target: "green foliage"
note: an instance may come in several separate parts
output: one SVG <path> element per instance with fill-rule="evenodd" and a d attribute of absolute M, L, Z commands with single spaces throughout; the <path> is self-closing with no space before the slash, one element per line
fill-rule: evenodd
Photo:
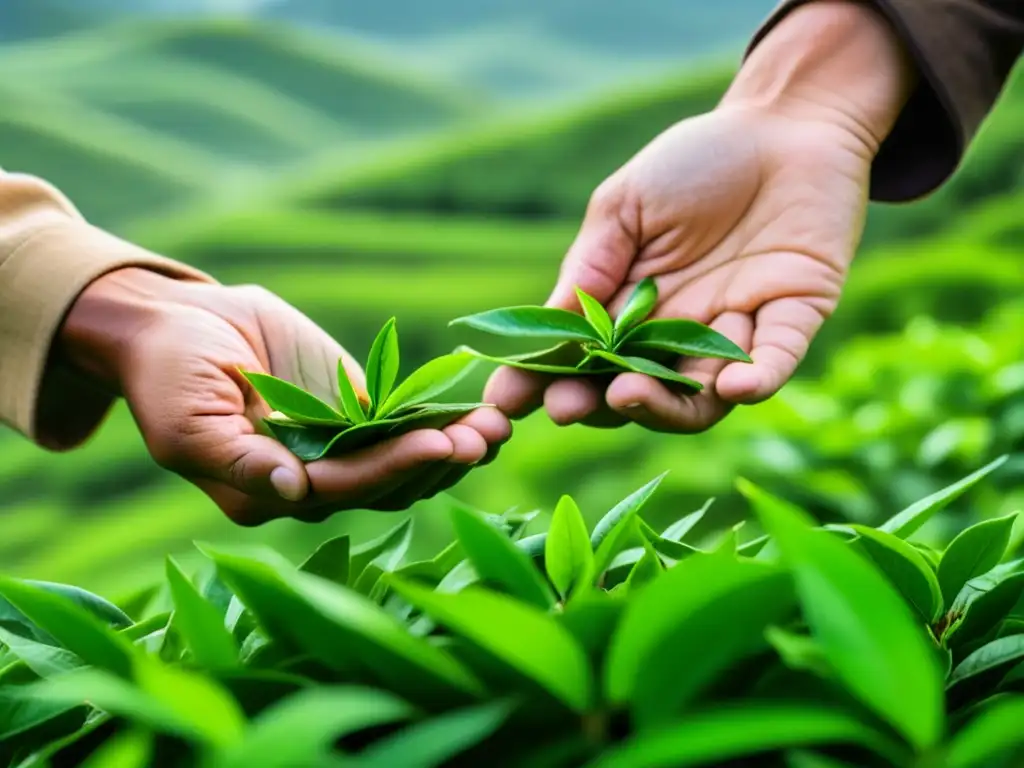
<path fill-rule="evenodd" d="M 273 411 L 264 421 L 270 432 L 300 458 L 308 462 L 345 453 L 421 428 L 442 428 L 484 404 L 440 404 L 427 401 L 457 385 L 470 371 L 475 361 L 470 355 L 458 352 L 428 361 L 395 387 L 399 369 L 399 349 L 395 321 L 393 317 L 385 324 L 372 345 L 366 366 L 367 388 L 367 404 L 363 404 L 344 367 L 342 359 L 338 361 L 337 408 L 294 384 L 263 373 L 243 372 L 244 376 Z"/>
<path fill-rule="evenodd" d="M 155 599 L 141 605 L 139 621 L 126 628 L 99 597 L 4 578 L 1 591 L 19 617 L 0 637 L 8 662 L 0 671 L 0 765 L 30 767 L 55 756 L 61 765 L 141 765 L 154 748 L 169 765 L 223 766 L 362 765 L 459 766 L 484 759 L 498 766 L 706 766 L 731 764 L 818 766 L 948 765 L 957 768 L 1008 767 L 1024 756 L 1019 685 L 1024 669 L 1021 597 L 1024 560 L 1006 560 L 1005 520 L 968 528 L 936 559 L 956 564 L 947 580 L 936 574 L 902 515 L 901 535 L 866 526 L 817 525 L 805 512 L 746 481 L 739 483 L 773 545 L 743 555 L 735 525 L 710 545 L 683 543 L 710 508 L 685 515 L 658 534 L 639 514 L 664 478 L 657 478 L 613 506 L 590 534 L 573 498 L 561 497 L 547 536 L 519 538 L 532 516 L 490 516 L 453 505 L 454 542 L 433 558 L 406 560 L 411 520 L 356 548 L 345 537 L 328 540 L 298 567 L 268 548 L 201 548 L 216 574 L 200 588 L 171 560 L 166 573 L 175 607 L 168 614 Z M 626 578 L 611 586 L 612 560 L 636 540 L 640 551 Z M 960 585 L 951 606 L 937 584 Z"/>
<path fill-rule="evenodd" d="M 452 321 L 449 325 L 466 327 L 496 335 L 522 339 L 534 339 L 560 342 L 556 347 L 546 350 L 501 358 L 484 354 L 468 347 L 459 347 L 463 351 L 479 358 L 518 368 L 568 376 L 605 376 L 626 371 L 634 371 L 682 385 L 692 391 L 701 391 L 703 385 L 661 364 L 682 356 L 714 357 L 751 363 L 750 357 L 726 337 L 695 321 L 678 319 L 644 320 L 657 304 L 657 286 L 652 278 L 645 278 L 636 287 L 628 299 L 622 314 L 613 322 L 603 306 L 579 287 L 575 289 L 585 315 L 555 308 L 527 306 L 493 310 Z M 661 357 L 661 362 L 650 357 Z"/>

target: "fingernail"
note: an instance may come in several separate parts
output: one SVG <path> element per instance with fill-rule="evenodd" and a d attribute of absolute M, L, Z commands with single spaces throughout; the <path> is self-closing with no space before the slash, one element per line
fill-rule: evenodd
<path fill-rule="evenodd" d="M 635 403 L 629 403 L 624 406 L 624 410 L 634 411 L 639 410 L 643 407 L 641 403 L 633 402 Z"/>
<path fill-rule="evenodd" d="M 294 502 L 300 501 L 303 496 L 303 489 L 299 479 L 293 471 L 285 467 L 278 467 L 271 472 L 270 481 L 275 490 L 283 499 Z"/>

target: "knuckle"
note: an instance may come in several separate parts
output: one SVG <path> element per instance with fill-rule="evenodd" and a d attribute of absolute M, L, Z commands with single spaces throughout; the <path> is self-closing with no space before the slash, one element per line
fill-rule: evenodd
<path fill-rule="evenodd" d="M 590 196 L 587 207 L 587 212 L 596 215 L 606 215 L 616 212 L 621 208 L 624 195 L 623 186 L 617 174 L 612 174 L 597 186 Z"/>

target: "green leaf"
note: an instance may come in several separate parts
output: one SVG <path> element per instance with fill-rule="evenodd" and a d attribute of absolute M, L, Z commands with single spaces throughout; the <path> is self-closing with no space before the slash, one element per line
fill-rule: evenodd
<path fill-rule="evenodd" d="M 375 742 L 360 753 L 359 762 L 360 768 L 440 768 L 461 753 L 493 735 L 507 718 L 511 707 L 506 703 L 500 701 L 475 707 L 462 709 L 434 717 L 407 727 L 398 733 Z"/>
<path fill-rule="evenodd" d="M 473 356 L 466 353 L 452 353 L 429 361 L 417 369 L 397 387 L 378 409 L 377 416 L 384 419 L 398 411 L 427 401 L 452 388 L 469 374 L 476 362 Z"/>
<path fill-rule="evenodd" d="M 643 539 L 652 544 L 654 549 L 663 557 L 675 562 L 700 550 L 686 544 L 665 538 L 657 533 L 650 525 L 639 519 L 639 529 Z"/>
<path fill-rule="evenodd" d="M 742 479 L 737 486 L 751 503 L 765 530 L 772 535 L 794 577 L 805 619 L 840 680 L 852 694 L 874 710 L 918 749 L 930 748 L 941 738 L 943 727 L 942 674 L 928 640 L 908 606 L 883 575 L 862 556 L 831 533 L 813 530 L 814 521 L 801 511 Z"/>
<path fill-rule="evenodd" d="M 1003 465 L 1008 460 L 1008 456 L 1004 455 L 974 473 L 951 485 L 915 503 L 891 518 L 878 528 L 882 531 L 905 539 L 915 532 L 936 514 L 965 493 L 981 480 Z"/>
<path fill-rule="evenodd" d="M 937 574 L 943 597 L 947 605 L 952 605 L 958 594 L 968 581 L 987 572 L 997 565 L 1003 557 L 1016 516 L 1012 514 L 1004 517 L 987 520 L 967 528 L 954 538 L 945 551 L 940 561 Z"/>
<path fill-rule="evenodd" d="M 644 553 L 630 571 L 626 580 L 626 589 L 631 592 L 644 586 L 658 577 L 665 571 L 664 566 L 657 552 L 649 540 L 643 538 L 643 547 Z"/>
<path fill-rule="evenodd" d="M 593 297 L 577 287 L 576 292 L 581 307 L 587 320 L 603 341 L 610 346 L 613 342 L 613 326 L 611 318 L 604 306 Z"/>
<path fill-rule="evenodd" d="M 569 496 L 565 495 L 560 500 L 554 511 L 545 544 L 545 565 L 549 578 L 564 599 L 579 585 L 589 583 L 593 577 L 594 555 L 585 521 L 575 501 Z"/>
<path fill-rule="evenodd" d="M 386 571 L 394 569 L 407 552 L 412 540 L 413 526 L 413 519 L 410 517 L 376 538 L 352 549 L 349 563 L 349 585 L 354 586 L 368 567 L 372 564 L 376 564 Z"/>
<path fill-rule="evenodd" d="M 594 691 L 591 669 L 586 654 L 569 632 L 552 617 L 533 607 L 497 593 L 471 585 L 457 594 L 435 592 L 391 576 L 390 581 L 393 589 L 406 600 L 455 633 L 464 637 L 539 685 L 574 710 L 583 711 L 591 705 Z"/>
<path fill-rule="evenodd" d="M 337 584 L 347 584 L 349 575 L 351 539 L 348 533 L 325 541 L 299 566 L 299 570 L 319 576 Z"/>
<path fill-rule="evenodd" d="M 934 572 L 922 554 L 911 545 L 896 536 L 866 526 L 852 525 L 852 529 L 860 536 L 859 543 L 862 549 L 902 595 L 927 623 L 935 622 L 941 615 L 944 606 L 942 594 Z"/>
<path fill-rule="evenodd" d="M 106 626 L 92 614 L 65 596 L 51 592 L 32 584 L 0 576 L 0 593 L 9 603 L 63 647 L 79 656 L 86 663 L 112 671 L 123 676 L 131 675 L 131 662 L 134 650 L 131 644 Z"/>
<path fill-rule="evenodd" d="M 362 404 L 344 366 L 344 358 L 339 358 L 337 366 L 337 375 L 339 390 L 339 404 L 343 415 L 350 423 L 357 424 L 365 422 L 367 417 Z"/>
<path fill-rule="evenodd" d="M 543 577 L 529 558 L 507 537 L 478 514 L 461 507 L 452 507 L 451 516 L 457 538 L 479 577 L 497 583 L 511 594 L 526 602 L 545 610 L 554 606 L 555 598 Z"/>
<path fill-rule="evenodd" d="M 108 739 L 81 764 L 81 768 L 148 768 L 151 764 L 153 744 L 151 735 L 141 730 L 130 730 L 117 733 Z"/>
<path fill-rule="evenodd" d="M 819 644 L 811 637 L 786 631 L 778 627 L 767 627 L 765 634 L 766 640 L 772 645 L 785 665 L 791 669 L 807 671 L 822 677 L 832 677 L 832 670 Z"/>
<path fill-rule="evenodd" d="M 636 530 L 632 524 L 643 506 L 655 492 L 667 473 L 660 475 L 621 501 L 600 519 L 591 533 L 591 546 L 595 553 L 594 564 L 594 575 L 598 578 L 607 570 L 615 556 L 624 548 Z"/>
<path fill-rule="evenodd" d="M 698 382 L 654 361 L 635 356 L 622 356 L 602 350 L 596 349 L 589 352 L 592 356 L 608 361 L 624 370 L 644 374 L 662 380 L 684 385 L 699 392 L 703 389 L 703 385 Z"/>
<path fill-rule="evenodd" d="M 251 611 L 271 637 L 289 643 L 330 668 L 345 674 L 368 674 L 403 697 L 414 700 L 462 702 L 480 692 L 480 685 L 468 671 L 445 652 L 410 634 L 405 627 L 368 599 L 350 590 L 313 575 L 300 572 L 284 563 L 274 565 L 230 551 L 215 550 L 204 545 L 204 550 L 216 563 L 221 574 Z"/>
<path fill-rule="evenodd" d="M 87 611 L 106 625 L 120 629 L 130 626 L 133 622 L 130 616 L 116 605 L 97 595 L 75 586 L 45 581 L 26 579 L 24 583 L 34 586 L 44 591 L 59 595 L 69 600 Z"/>
<path fill-rule="evenodd" d="M 405 720 L 415 712 L 407 703 L 383 691 L 353 687 L 322 687 L 298 692 L 280 701 L 261 713 L 252 723 L 242 743 L 222 753 L 217 763 L 221 768 L 249 768 L 257 765 L 263 768 L 289 768 L 308 764 L 318 755 L 327 753 L 337 739 L 367 728 Z"/>
<path fill-rule="evenodd" d="M 831 711 L 819 705 L 770 703 L 757 703 L 694 713 L 657 731 L 640 734 L 606 752 L 590 764 L 589 768 L 685 768 L 691 766 L 716 765 L 774 750 L 821 745 L 853 745 L 867 748 L 889 759 L 893 765 L 908 765 L 908 757 L 903 749 L 850 715 L 840 711 Z"/>
<path fill-rule="evenodd" d="M 376 415 L 381 405 L 389 395 L 398 374 L 400 360 L 395 318 L 391 318 L 385 324 L 373 342 L 367 361 L 366 372 L 368 393 L 371 403 L 371 415 Z"/>
<path fill-rule="evenodd" d="M 48 724 L 57 724 L 68 718 L 69 714 L 81 708 L 81 703 L 70 703 L 41 700 L 31 695 L 30 689 L 35 686 L 7 686 L 0 688 L 0 744 L 20 736 Z M 0 755 L 4 754 L 1 747 Z"/>
<path fill-rule="evenodd" d="M 20 636 L 0 627 L 0 642 L 7 646 L 9 650 L 33 672 L 40 677 L 45 678 L 65 673 L 83 666 L 83 661 L 75 654 L 65 649 L 41 643 L 31 639 Z"/>
<path fill-rule="evenodd" d="M 1024 730 L 1020 727 L 1024 719 L 1024 698 L 1015 697 L 995 700 L 968 723 L 953 739 L 946 757 L 946 768 L 988 768 L 997 764 L 1000 757 L 1011 750 L 1018 749 L 1024 744 Z"/>
<path fill-rule="evenodd" d="M 969 655 L 952 671 L 948 683 L 950 688 L 965 682 L 971 678 L 1002 669 L 1008 669 L 1013 665 L 1024 659 L 1024 635 L 1010 635 L 993 641 L 981 647 Z"/>
<path fill-rule="evenodd" d="M 707 326 L 692 320 L 682 319 L 656 319 L 642 323 L 621 339 L 619 349 L 626 355 L 642 355 L 646 350 L 655 349 L 695 358 L 715 358 L 750 363 L 752 361 L 748 354 L 728 338 Z"/>
<path fill-rule="evenodd" d="M 698 524 L 699 524 L 715 501 L 715 498 L 710 498 L 705 503 L 702 508 L 692 513 L 687 515 L 673 523 L 664 530 L 661 535 L 662 538 L 670 541 L 681 542 L 684 537 Z"/>
<path fill-rule="evenodd" d="M 602 337 L 582 315 L 562 309 L 534 306 L 520 306 L 493 310 L 453 320 L 448 326 L 462 326 L 500 336 L 530 339 L 541 339 L 561 341 L 603 342 Z"/>
<path fill-rule="evenodd" d="M 699 553 L 679 562 L 631 599 L 612 641 L 605 669 L 606 695 L 611 702 L 629 704 L 640 727 L 663 723 L 681 709 L 738 660 L 766 646 L 765 628 L 781 621 L 796 608 L 790 577 L 776 566 L 748 560 Z"/>
<path fill-rule="evenodd" d="M 604 591 L 592 590 L 581 594 L 575 599 L 569 602 L 564 612 L 556 615 L 557 620 L 566 627 L 592 660 L 595 668 L 600 668 L 610 645 L 611 637 L 620 620 L 626 605 L 624 601 Z"/>
<path fill-rule="evenodd" d="M 600 374 L 599 370 L 579 368 L 588 358 L 588 354 L 579 342 L 568 342 L 543 350 L 517 355 L 503 357 L 488 355 L 470 347 L 463 345 L 456 348 L 455 352 L 470 355 L 477 359 L 497 364 L 536 372 L 575 377 Z M 618 370 L 609 364 L 607 372 Z"/>
<path fill-rule="evenodd" d="M 949 633 L 948 644 L 955 646 L 961 646 L 966 643 L 983 637 L 1005 620 L 1024 592 L 1024 573 L 1013 573 L 999 581 L 989 589 L 974 597 L 965 604 L 963 618 L 952 627 Z"/>
<path fill-rule="evenodd" d="M 237 666 L 238 649 L 231 634 L 225 626 L 223 617 L 212 604 L 205 600 L 171 556 L 167 556 L 166 574 L 174 602 L 174 621 L 192 655 L 200 665 L 216 669 Z"/>
<path fill-rule="evenodd" d="M 654 279 L 650 277 L 644 277 L 635 287 L 622 311 L 615 320 L 614 329 L 616 341 L 620 339 L 636 325 L 646 319 L 654 309 L 658 298 L 658 290 Z"/>
<path fill-rule="evenodd" d="M 302 425 L 344 426 L 349 423 L 343 416 L 322 400 L 291 383 L 267 374 L 242 371 L 244 376 L 272 410 L 277 412 Z"/>

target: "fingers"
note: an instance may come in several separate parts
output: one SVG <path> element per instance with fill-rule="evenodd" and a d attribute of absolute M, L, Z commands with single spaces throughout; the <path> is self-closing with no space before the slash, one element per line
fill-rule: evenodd
<path fill-rule="evenodd" d="M 520 419 L 531 414 L 543 405 L 545 388 L 552 379 L 551 377 L 508 367 L 501 367 L 487 381 L 483 395 L 483 401 L 494 405 L 509 418 Z"/>
<path fill-rule="evenodd" d="M 577 423 L 596 428 L 612 428 L 624 425 L 628 419 L 610 409 L 604 399 L 606 382 L 589 381 L 584 379 L 562 379 L 552 384 L 545 393 L 545 407 L 551 420 L 562 427 Z"/>
<path fill-rule="evenodd" d="M 765 305 L 757 312 L 751 355 L 754 364 L 734 363 L 726 367 L 718 377 L 715 388 L 719 397 L 725 401 L 737 404 L 754 404 L 764 401 L 779 391 L 794 373 L 806 354 L 811 341 L 820 328 L 827 314 L 825 307 L 811 299 L 786 298 L 776 300 Z"/>

